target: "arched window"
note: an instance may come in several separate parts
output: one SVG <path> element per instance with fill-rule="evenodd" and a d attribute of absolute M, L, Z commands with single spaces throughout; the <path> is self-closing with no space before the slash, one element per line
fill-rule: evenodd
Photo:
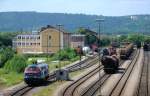
<path fill-rule="evenodd" d="M 51 36 L 49 36 L 49 41 L 51 38 Z"/>

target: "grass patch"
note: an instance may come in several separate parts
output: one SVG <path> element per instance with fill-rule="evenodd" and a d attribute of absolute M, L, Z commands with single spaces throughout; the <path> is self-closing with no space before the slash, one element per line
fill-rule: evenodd
<path fill-rule="evenodd" d="M 23 74 L 21 73 L 17 74 L 19 73 L 13 72 L 7 73 L 4 69 L 0 69 L 0 85 L 3 85 L 4 87 L 8 87 L 19 83 L 23 81 Z"/>
<path fill-rule="evenodd" d="M 9 72 L 5 70 L 3 69 L 5 68 L 0 68 L 0 89 L 4 89 L 4 88 L 12 86 L 22 82 L 24 77 L 23 73 L 11 72 L 13 71 Z M 69 61 L 61 61 L 61 67 L 63 67 L 70 64 L 75 61 L 78 60 L 78 57 L 75 58 Z M 49 71 L 56 70 L 57 68 L 55 67 L 59 65 L 58 61 L 57 63 L 48 62 L 47 64 L 49 64 Z M 32 57 L 34 58 L 32 59 L 38 59 L 36 58 Z M 45 59 L 47 58 L 43 58 L 41 59 Z"/>
<path fill-rule="evenodd" d="M 41 60 L 45 60 L 46 62 L 49 66 L 49 70 L 52 71 L 57 69 L 56 66 L 59 67 L 59 61 L 57 60 L 53 62 L 54 58 L 54 56 L 52 57 L 48 57 L 48 59 L 45 57 L 32 57 L 28 58 L 28 60 L 30 63 L 31 64 L 32 64 L 32 60 L 36 60 L 40 59 Z M 63 67 L 72 63 L 80 59 L 79 56 L 76 56 L 76 57 L 69 60 L 64 61 L 66 60 L 64 60 L 60 61 L 61 67 Z"/>
<path fill-rule="evenodd" d="M 55 67 L 58 66 L 59 66 L 59 62 L 53 63 L 55 62 L 52 62 L 47 65 L 49 65 L 49 69 L 50 71 L 58 69 Z M 63 67 L 72 63 L 73 62 L 67 61 L 62 61 L 60 62 L 61 66 L 62 67 Z"/>
<path fill-rule="evenodd" d="M 37 93 L 33 94 L 33 96 L 53 96 L 54 94 L 54 90 L 57 90 L 60 85 L 65 83 L 67 81 L 59 81 L 55 82 L 52 84 L 41 90 Z"/>
<path fill-rule="evenodd" d="M 70 64 L 80 59 L 78 58 L 80 57 L 75 57 L 77 58 L 72 59 L 69 61 L 61 61 L 60 60 L 61 68 Z M 58 61 L 54 62 L 50 62 L 46 63 L 49 65 L 49 70 L 52 71 L 57 69 L 56 66 L 59 67 L 59 61 L 57 62 Z"/>
<path fill-rule="evenodd" d="M 70 78 L 74 77 L 80 74 L 86 70 L 83 69 L 81 70 L 77 70 L 79 71 L 72 72 L 69 74 Z"/>
<path fill-rule="evenodd" d="M 2 67 L 0 70 L 0 86 L 3 86 L 4 88 L 9 87 L 11 86 L 22 82 L 24 77 L 22 76 L 24 76 L 23 73 L 9 72 L 5 71 Z M 60 65 L 58 64 L 60 63 L 52 63 L 50 64 L 49 65 L 49 70 L 51 71 L 57 69 L 56 66 Z M 63 65 L 61 67 L 65 66 L 73 62 L 67 61 L 61 61 L 61 65 Z"/>
<path fill-rule="evenodd" d="M 54 94 L 56 90 L 57 88 L 58 90 L 58 86 L 59 87 L 63 84 L 67 82 L 68 81 L 58 81 L 54 82 L 53 84 L 51 84 L 45 88 L 44 88 L 38 92 L 33 94 L 33 96 L 54 96 Z M 85 70 L 83 69 L 84 70 L 80 70 L 73 72 L 69 73 L 70 78 L 74 77 L 80 74 Z"/>

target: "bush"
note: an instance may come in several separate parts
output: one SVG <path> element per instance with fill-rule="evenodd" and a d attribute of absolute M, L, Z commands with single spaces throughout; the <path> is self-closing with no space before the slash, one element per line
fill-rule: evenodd
<path fill-rule="evenodd" d="M 133 34 L 129 34 L 127 39 L 132 42 L 142 42 L 144 37 L 142 36 L 144 35 Z"/>
<path fill-rule="evenodd" d="M 20 33 L 17 32 L 0 32 L 0 47 L 5 46 L 5 47 L 12 46 L 12 39 L 18 34 Z"/>
<path fill-rule="evenodd" d="M 25 54 L 25 56 L 29 58 L 30 57 L 48 57 L 46 56 L 50 57 L 54 55 L 52 53 L 50 54 L 44 53 L 46 54 L 42 53 L 44 54 Z"/>
<path fill-rule="evenodd" d="M 15 53 L 15 51 L 10 48 L 2 48 L 0 51 L 0 67 L 3 67 L 4 65 L 7 61 L 8 60 L 12 58 Z"/>
<path fill-rule="evenodd" d="M 60 59 L 61 60 L 69 60 L 76 57 L 77 56 L 74 50 L 75 49 L 67 48 L 58 52 L 54 55 L 54 60 Z"/>
<path fill-rule="evenodd" d="M 145 42 L 150 42 L 150 36 L 145 36 L 144 41 Z"/>
<path fill-rule="evenodd" d="M 11 72 L 9 71 L 13 71 L 19 73 L 23 72 L 26 66 L 27 66 L 27 62 L 26 58 L 22 55 L 14 55 L 14 57 L 10 60 L 7 61 L 4 67 L 5 70 Z"/>

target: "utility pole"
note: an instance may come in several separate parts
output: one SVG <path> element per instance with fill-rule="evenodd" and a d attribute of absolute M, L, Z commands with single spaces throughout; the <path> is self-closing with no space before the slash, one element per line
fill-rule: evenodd
<path fill-rule="evenodd" d="M 100 32 L 101 30 L 100 29 L 101 25 L 100 27 L 101 23 L 102 21 L 103 23 L 104 19 L 96 19 L 96 21 L 98 24 L 98 36 L 99 40 L 98 45 L 98 50 L 99 62 L 99 69 L 100 69 L 101 62 L 100 61 Z M 100 81 L 101 77 L 101 74 L 99 70 L 99 82 L 100 82 L 99 85 L 99 96 L 101 96 L 101 79 Z"/>
<path fill-rule="evenodd" d="M 48 60 L 49 48 L 49 33 L 47 33 L 47 62 Z"/>
<path fill-rule="evenodd" d="M 55 25 L 58 27 L 59 33 L 59 47 L 58 45 L 59 49 L 59 70 L 61 70 L 61 66 L 60 57 L 61 43 L 61 27 L 64 25 L 60 24 Z"/>

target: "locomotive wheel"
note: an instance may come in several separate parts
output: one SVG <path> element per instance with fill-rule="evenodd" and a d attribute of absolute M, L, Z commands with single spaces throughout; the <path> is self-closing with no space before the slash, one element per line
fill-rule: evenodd
<path fill-rule="evenodd" d="M 115 69 L 104 69 L 104 72 L 108 74 L 112 74 L 115 73 Z"/>
<path fill-rule="evenodd" d="M 47 76 L 46 75 L 45 80 L 48 80 L 49 76 Z"/>
<path fill-rule="evenodd" d="M 110 73 L 110 70 L 106 69 L 104 69 L 105 74 L 106 73 Z"/>
<path fill-rule="evenodd" d="M 119 64 L 119 60 L 117 60 L 115 70 L 118 70 Z"/>

